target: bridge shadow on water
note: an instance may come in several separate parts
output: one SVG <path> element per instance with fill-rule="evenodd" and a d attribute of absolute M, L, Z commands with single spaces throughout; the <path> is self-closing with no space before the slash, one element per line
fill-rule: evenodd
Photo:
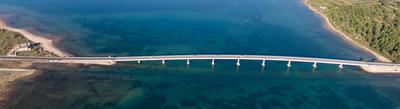
<path fill-rule="evenodd" d="M 323 108 L 327 109 L 374 108 L 390 109 L 398 106 L 400 94 L 400 87 L 397 83 L 399 76 L 393 75 L 378 75 L 368 74 L 352 67 L 347 66 L 343 69 L 339 69 L 336 65 L 320 65 L 314 69 L 310 63 L 293 63 L 291 68 L 286 67 L 287 62 L 270 62 L 263 68 L 259 61 L 242 61 L 240 67 L 236 67 L 236 61 L 216 61 L 215 66 L 211 65 L 210 61 L 192 61 L 189 66 L 183 61 L 167 61 L 164 65 L 159 62 L 143 62 L 139 64 L 132 62 L 119 64 L 112 66 L 68 66 L 67 70 L 64 65 L 53 65 L 39 64 L 32 67 L 43 69 L 41 73 L 31 79 L 15 82 L 16 86 L 6 108 L 21 109 L 27 108 L 34 109 L 48 108 L 57 109 L 103 109 L 107 108 L 124 109 L 238 109 L 295 108 Z"/>

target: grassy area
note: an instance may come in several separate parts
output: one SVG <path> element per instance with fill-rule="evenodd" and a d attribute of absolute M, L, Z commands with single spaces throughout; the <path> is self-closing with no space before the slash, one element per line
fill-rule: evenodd
<path fill-rule="evenodd" d="M 31 41 L 25 38 L 20 34 L 16 32 L 9 31 L 4 29 L 0 29 L 0 55 L 6 55 L 13 47 L 18 45 L 21 44 L 31 42 Z M 34 49 L 30 51 L 27 51 L 17 52 L 18 57 L 19 56 L 57 56 L 47 51 L 42 50 L 40 47 L 35 47 Z"/>
<path fill-rule="evenodd" d="M 4 29 L 0 29 L 0 55 L 6 55 L 13 47 L 18 45 L 19 44 L 31 42 L 28 39 L 24 38 L 21 34 L 14 32 L 9 31 Z"/>
<path fill-rule="evenodd" d="M 30 51 L 27 51 L 17 52 L 17 56 L 41 56 L 50 57 L 54 57 L 57 56 L 52 53 L 44 50 L 43 51 L 40 47 L 36 47 Z"/>
<path fill-rule="evenodd" d="M 6 55 L 13 47 L 18 45 L 21 44 L 31 42 L 31 41 L 23 37 L 21 34 L 14 32 L 9 31 L 4 29 L 0 29 L 0 55 Z M 35 47 L 34 49 L 30 51 L 27 51 L 17 52 L 18 57 L 19 56 L 57 56 L 47 51 L 42 50 L 40 47 Z M 25 61 L 24 62 L 18 61 L 17 61 L 0 61 L 0 68 L 24 68 L 29 66 L 33 63 Z"/>
<path fill-rule="evenodd" d="M 322 13 L 327 16 L 335 28 L 343 32 L 358 42 L 364 45 L 367 45 L 375 50 L 386 56 L 391 58 L 394 62 L 400 62 L 400 0 L 309 0 L 308 3 Z"/>

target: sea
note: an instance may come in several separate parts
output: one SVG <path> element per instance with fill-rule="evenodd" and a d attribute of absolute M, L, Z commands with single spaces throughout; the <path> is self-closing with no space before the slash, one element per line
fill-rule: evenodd
<path fill-rule="evenodd" d="M 12 27 L 25 29 L 33 33 L 53 39 L 57 47 L 75 56 L 128 56 L 161 55 L 214 54 L 264 55 L 296 56 L 354 60 L 375 60 L 373 55 L 355 46 L 327 28 L 323 19 L 305 6 L 302 0 L 0 0 L 0 18 L 6 21 Z M 241 61 L 241 66 L 236 66 L 236 60 L 216 60 L 215 66 L 211 66 L 211 60 L 192 60 L 190 66 L 184 61 L 167 61 L 165 65 L 158 61 L 140 62 L 123 62 L 111 66 L 89 65 L 36 64 L 31 67 L 40 71 L 30 78 L 24 78 L 14 83 L 12 91 L 4 109 L 395 109 L 400 107 L 400 74 L 371 74 L 352 66 L 345 66 L 341 70 L 338 65 L 318 64 L 318 68 L 313 68 L 311 63 L 304 63 L 294 62 L 290 68 L 286 67 L 287 62 L 277 61 L 268 61 L 265 67 L 261 67 L 261 61 Z"/>

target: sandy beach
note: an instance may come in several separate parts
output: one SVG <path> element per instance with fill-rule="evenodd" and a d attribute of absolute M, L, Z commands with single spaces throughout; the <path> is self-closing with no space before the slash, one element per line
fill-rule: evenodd
<path fill-rule="evenodd" d="M 0 19 L 0 28 L 12 31 L 17 32 L 21 34 L 26 38 L 36 43 L 40 43 L 40 46 L 45 50 L 51 52 L 56 55 L 62 57 L 71 56 L 71 55 L 55 47 L 52 40 L 50 39 L 45 38 L 44 36 L 36 35 L 23 29 L 14 28 L 8 25 L 7 24 L 4 20 Z"/>
<path fill-rule="evenodd" d="M 308 0 L 303 0 L 303 4 L 317 14 L 324 19 L 325 25 L 325 27 L 331 31 L 335 32 L 336 33 L 340 36 L 345 40 L 349 42 L 353 45 L 362 49 L 370 53 L 375 56 L 376 59 L 383 62 L 392 62 L 391 60 L 387 58 L 365 46 L 360 44 L 355 41 L 350 37 L 344 33 L 335 28 L 329 20 L 329 18 L 324 15 L 324 14 L 320 12 L 309 4 L 308 5 Z"/>

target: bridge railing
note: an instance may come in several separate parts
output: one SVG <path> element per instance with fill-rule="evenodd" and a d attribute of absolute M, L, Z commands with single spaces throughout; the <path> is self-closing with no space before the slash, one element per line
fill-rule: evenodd
<path fill-rule="evenodd" d="M 164 63 L 168 60 L 211 60 L 214 62 L 213 60 L 238 60 L 238 62 L 241 60 L 256 60 L 261 61 L 265 64 L 265 61 L 288 61 L 288 66 L 292 62 L 304 62 L 318 64 L 316 63 L 333 64 L 341 65 L 364 66 L 371 66 L 369 65 L 378 66 L 400 66 L 399 64 L 388 63 L 368 62 L 358 61 L 346 60 L 334 59 L 318 58 L 304 57 L 282 56 L 260 55 L 166 55 L 162 56 L 138 56 L 116 57 L 40 57 L 18 56 L 0 56 L 0 60 L 17 60 L 40 61 L 45 61 L 43 62 L 52 61 L 60 61 L 64 60 L 71 61 L 114 61 L 118 62 L 123 61 L 161 61 Z"/>

